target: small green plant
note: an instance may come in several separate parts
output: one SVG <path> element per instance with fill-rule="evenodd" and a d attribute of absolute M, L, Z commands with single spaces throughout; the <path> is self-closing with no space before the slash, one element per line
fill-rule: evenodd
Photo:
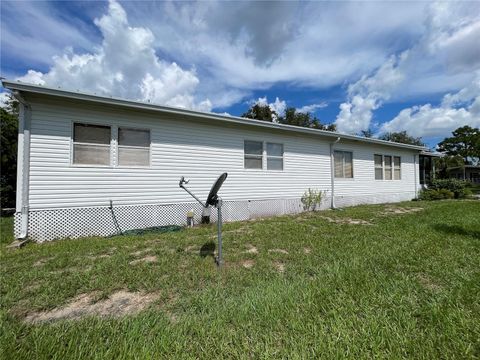
<path fill-rule="evenodd" d="M 323 195 L 324 197 L 325 192 L 320 190 L 314 190 L 310 188 L 309 189 L 305 191 L 301 199 L 301 201 L 304 207 L 304 210 L 309 211 L 313 211 L 317 210 L 320 206 L 322 199 Z"/>

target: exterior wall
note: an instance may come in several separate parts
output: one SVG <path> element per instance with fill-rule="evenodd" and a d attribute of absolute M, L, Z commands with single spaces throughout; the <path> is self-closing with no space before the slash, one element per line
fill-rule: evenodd
<path fill-rule="evenodd" d="M 325 208 L 331 195 L 329 139 L 305 134 L 295 134 L 284 131 L 214 123 L 206 120 L 188 119 L 145 111 L 138 111 L 31 95 L 28 100 L 32 106 L 29 196 L 30 215 L 29 235 L 39 241 L 62 237 L 75 237 L 84 235 L 105 235 L 111 232 L 86 230 L 85 223 L 100 222 L 99 216 L 104 216 L 107 222 L 112 221 L 110 202 L 125 214 L 130 209 L 132 218 L 140 218 L 135 222 L 125 220 L 124 229 L 138 227 L 166 225 L 165 221 L 172 223 L 184 223 L 184 213 L 194 206 L 191 197 L 177 186 L 181 175 L 191 180 L 187 187 L 204 200 L 214 180 L 223 172 L 230 174 L 219 193 L 231 210 L 224 218 L 231 220 L 302 211 L 299 198 L 308 187 L 326 191 Z M 336 145 L 337 149 L 354 151 L 354 179 L 335 179 L 336 206 L 399 201 L 412 199 L 415 195 L 413 151 L 356 142 L 341 142 Z M 104 125 L 149 128 L 151 132 L 151 166 L 147 168 L 76 166 L 71 164 L 72 150 L 71 136 L 74 121 Z M 282 143 L 284 147 L 284 171 L 244 170 L 243 140 L 258 140 Z M 402 156 L 402 181 L 374 181 L 373 157 L 375 153 Z M 168 204 L 173 215 L 162 220 L 144 223 L 146 218 L 155 212 L 157 219 Z M 46 223 L 52 229 L 65 229 L 47 233 L 33 229 Z M 81 209 L 101 209 L 96 216 L 90 211 Z M 71 218 L 75 218 L 79 226 L 72 224 Z M 68 219 L 69 227 L 60 225 Z M 143 206 L 151 209 L 143 213 Z"/>

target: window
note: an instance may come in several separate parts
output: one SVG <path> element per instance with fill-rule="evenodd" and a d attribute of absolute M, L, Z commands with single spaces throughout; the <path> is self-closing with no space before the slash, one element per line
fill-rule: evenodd
<path fill-rule="evenodd" d="M 244 169 L 263 169 L 263 142 L 244 140 Z"/>
<path fill-rule="evenodd" d="M 384 155 L 374 154 L 375 180 L 383 180 L 381 179 L 390 180 L 401 180 L 401 158 L 397 156 Z"/>
<path fill-rule="evenodd" d="M 150 166 L 150 130 L 145 130 L 119 127 L 118 132 L 118 165 L 123 166 Z"/>
<path fill-rule="evenodd" d="M 334 173 L 336 178 L 353 178 L 353 156 L 352 152 L 342 151 L 334 151 Z"/>
<path fill-rule="evenodd" d="M 394 159 L 394 180 L 400 180 L 401 178 L 401 161 L 400 157 L 395 156 Z"/>
<path fill-rule="evenodd" d="M 281 144 L 271 143 L 267 143 L 267 170 L 283 170 L 283 145 Z"/>
<path fill-rule="evenodd" d="M 374 155 L 375 171 L 375 179 L 378 180 L 382 180 L 383 178 L 383 159 L 382 155 L 378 155 L 376 154 Z"/>
<path fill-rule="evenodd" d="M 384 172 L 385 180 L 392 180 L 392 156 L 384 156 Z"/>
<path fill-rule="evenodd" d="M 92 165 L 110 165 L 110 148 L 111 128 L 108 126 L 93 125 L 76 123 L 74 124 L 73 145 L 73 164 Z"/>

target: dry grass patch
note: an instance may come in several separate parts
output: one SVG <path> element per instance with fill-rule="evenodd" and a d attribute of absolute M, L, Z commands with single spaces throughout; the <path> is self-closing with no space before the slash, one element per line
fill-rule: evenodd
<path fill-rule="evenodd" d="M 425 289 L 436 292 L 440 291 L 444 288 L 443 287 L 433 281 L 432 280 L 428 275 L 422 273 L 417 276 L 419 282 Z"/>
<path fill-rule="evenodd" d="M 158 298 L 158 294 L 146 294 L 139 292 L 129 292 L 125 290 L 121 290 L 112 294 L 106 299 L 94 303 L 96 293 L 82 294 L 76 297 L 65 306 L 48 311 L 32 313 L 26 316 L 24 320 L 29 323 L 34 323 L 51 322 L 66 319 L 79 319 L 86 316 L 117 317 L 121 317 L 137 313 L 144 309 L 151 303 Z"/>
<path fill-rule="evenodd" d="M 152 251 L 152 248 L 144 248 L 146 249 L 142 249 L 134 252 L 129 255 L 137 256 L 140 256 L 148 252 Z"/>
<path fill-rule="evenodd" d="M 248 249 L 245 251 L 244 251 L 245 253 L 254 254 L 258 254 L 258 249 L 254 246 L 250 244 L 247 244 Z"/>
<path fill-rule="evenodd" d="M 307 247 L 306 246 L 303 250 L 304 254 L 310 254 L 311 253 L 311 249 Z"/>
<path fill-rule="evenodd" d="M 54 259 L 54 257 L 49 257 L 47 258 L 42 258 L 38 260 L 34 263 L 33 262 L 33 267 L 40 267 L 45 265 L 49 261 Z"/>
<path fill-rule="evenodd" d="M 150 263 L 157 262 L 158 260 L 156 256 L 151 255 L 138 259 L 134 260 L 128 263 L 131 265 L 136 265 L 140 263 Z"/>
<path fill-rule="evenodd" d="M 271 253 L 275 253 L 288 254 L 290 253 L 286 250 L 282 249 L 269 249 L 268 252 Z"/>
<path fill-rule="evenodd" d="M 277 271 L 277 272 L 282 273 L 286 272 L 285 271 L 285 264 L 281 262 L 277 261 L 273 263 L 274 266 Z"/>
<path fill-rule="evenodd" d="M 383 212 L 381 212 L 381 215 L 386 215 L 405 214 L 413 213 L 417 212 L 425 210 L 424 209 L 420 207 L 392 207 L 390 206 L 385 208 Z"/>
<path fill-rule="evenodd" d="M 253 260 L 245 260 L 241 262 L 241 265 L 245 268 L 249 269 L 253 267 L 255 265 L 255 261 Z"/>
<path fill-rule="evenodd" d="M 333 218 L 325 216 L 321 216 L 321 218 L 326 219 L 328 222 L 333 223 L 340 224 L 359 225 L 374 225 L 370 222 L 365 220 L 360 219 L 344 218 Z"/>

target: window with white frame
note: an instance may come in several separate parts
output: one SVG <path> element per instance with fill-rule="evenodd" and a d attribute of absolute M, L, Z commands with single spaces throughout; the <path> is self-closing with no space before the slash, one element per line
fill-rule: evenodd
<path fill-rule="evenodd" d="M 348 151 L 339 151 L 335 150 L 334 153 L 334 172 L 335 178 L 353 178 L 353 153 Z"/>
<path fill-rule="evenodd" d="M 400 180 L 401 178 L 401 158 L 397 156 L 394 156 L 394 180 Z"/>
<path fill-rule="evenodd" d="M 375 173 L 375 179 L 378 180 L 382 180 L 383 178 L 383 156 L 381 155 L 376 154 L 374 155 Z"/>
<path fill-rule="evenodd" d="M 267 170 L 283 170 L 283 157 L 284 153 L 283 148 L 283 144 L 273 143 L 267 143 Z"/>
<path fill-rule="evenodd" d="M 392 180 L 392 175 L 393 171 L 392 170 L 392 156 L 386 155 L 384 155 L 384 176 L 385 180 Z"/>
<path fill-rule="evenodd" d="M 374 154 L 375 180 L 383 180 L 381 179 L 390 180 L 401 180 L 401 157 L 397 156 Z"/>
<path fill-rule="evenodd" d="M 96 125 L 79 123 L 75 123 L 73 131 L 73 164 L 86 165 L 110 165 L 110 151 L 111 127 L 109 126 Z"/>
<path fill-rule="evenodd" d="M 150 166 L 150 130 L 119 127 L 118 130 L 118 166 Z"/>
<path fill-rule="evenodd" d="M 244 169 L 263 169 L 263 142 L 258 141 L 244 140 Z"/>

